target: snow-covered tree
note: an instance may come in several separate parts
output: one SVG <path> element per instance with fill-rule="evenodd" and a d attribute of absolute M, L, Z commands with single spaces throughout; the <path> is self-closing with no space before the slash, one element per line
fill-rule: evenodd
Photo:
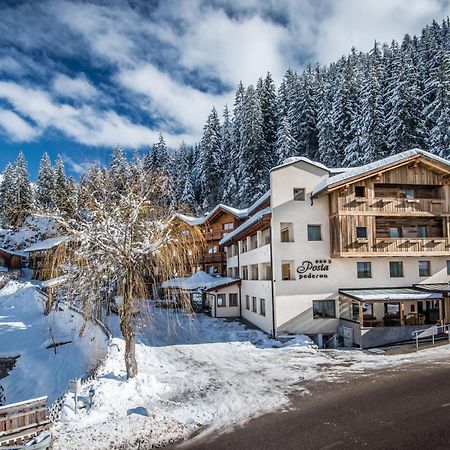
<path fill-rule="evenodd" d="M 35 198 L 37 206 L 46 210 L 54 210 L 56 206 L 55 177 L 55 172 L 48 154 L 44 153 L 41 159 L 39 169 L 35 192 Z"/>
<path fill-rule="evenodd" d="M 16 179 L 14 167 L 9 163 L 8 163 L 3 173 L 3 177 L 2 181 L 0 185 L 0 216 L 2 221 L 5 225 L 10 226 L 14 225 L 17 217 L 16 208 L 16 192 L 17 188 L 16 183 Z"/>
<path fill-rule="evenodd" d="M 16 180 L 15 184 L 16 188 L 16 205 L 15 210 L 16 212 L 15 225 L 18 225 L 24 219 L 31 214 L 33 205 L 33 194 L 29 179 L 27 162 L 22 152 L 20 152 L 16 161 L 14 171 Z"/>
<path fill-rule="evenodd" d="M 96 195 L 75 220 L 60 216 L 54 217 L 67 235 L 69 242 L 76 243 L 71 251 L 66 252 L 67 257 L 68 283 L 66 290 L 83 307 L 86 317 L 91 317 L 103 302 L 105 285 L 113 286 L 117 299 L 121 331 L 125 341 L 125 350 L 124 354 L 127 378 L 136 377 L 138 370 L 135 353 L 135 338 L 136 332 L 134 318 L 139 308 L 139 302 L 149 297 L 151 292 L 150 286 L 154 285 L 157 279 L 167 279 L 180 274 L 185 274 L 193 264 L 202 243 L 202 236 L 199 230 L 193 229 L 186 235 L 184 226 L 174 219 L 174 210 L 161 206 L 159 200 L 164 183 L 160 176 L 154 176 L 150 181 L 144 172 L 139 179 L 127 179 L 119 192 L 114 195 L 110 195 L 117 188 L 115 180 L 107 172 L 95 189 Z M 184 300 L 186 308 L 190 303 L 187 296 Z M 79 189 L 88 189 L 85 183 Z M 89 191 L 80 195 L 89 196 Z"/>

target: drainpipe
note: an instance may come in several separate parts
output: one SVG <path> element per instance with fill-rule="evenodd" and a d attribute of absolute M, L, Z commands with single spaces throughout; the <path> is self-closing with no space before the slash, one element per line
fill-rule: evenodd
<path fill-rule="evenodd" d="M 238 285 L 239 295 L 239 310 L 240 316 L 242 319 L 242 298 L 241 283 L 240 281 Z M 238 271 L 239 279 L 240 277 L 240 260 L 239 243 L 236 244 L 238 245 L 237 252 Z"/>
<path fill-rule="evenodd" d="M 274 284 L 274 276 L 273 255 L 273 232 L 272 223 L 270 223 L 270 233 L 271 237 L 270 242 L 270 260 L 272 276 L 271 277 L 271 282 L 272 304 L 272 337 L 275 338 L 276 336 L 275 315 L 275 305 Z"/>

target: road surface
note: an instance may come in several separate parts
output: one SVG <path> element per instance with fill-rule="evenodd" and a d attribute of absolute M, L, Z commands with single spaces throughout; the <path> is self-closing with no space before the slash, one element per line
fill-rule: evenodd
<path fill-rule="evenodd" d="M 351 379 L 344 383 L 316 383 L 308 386 L 311 395 L 294 397 L 288 410 L 264 415 L 226 432 L 208 434 L 174 447 L 192 450 L 210 450 L 233 449 L 255 450 L 348 449 L 450 449 L 450 354 L 448 360 L 435 361 L 427 365 L 409 366 L 396 371 L 385 371 L 364 377 Z"/>

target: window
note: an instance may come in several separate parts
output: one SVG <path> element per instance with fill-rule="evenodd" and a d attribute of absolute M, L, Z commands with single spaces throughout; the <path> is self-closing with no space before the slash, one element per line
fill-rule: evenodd
<path fill-rule="evenodd" d="M 252 311 L 256 313 L 257 311 L 257 297 L 252 297 Z"/>
<path fill-rule="evenodd" d="M 292 271 L 293 263 L 289 261 L 282 261 L 282 280 L 290 280 L 292 279 L 291 275 Z"/>
<path fill-rule="evenodd" d="M 356 227 L 356 235 L 358 239 L 367 239 L 367 228 L 365 227 Z"/>
<path fill-rule="evenodd" d="M 400 238 L 401 236 L 401 234 L 400 227 L 390 227 L 389 230 L 389 237 L 394 239 L 396 238 Z"/>
<path fill-rule="evenodd" d="M 246 309 L 249 310 L 250 310 L 250 297 L 247 295 L 245 296 L 246 300 Z"/>
<path fill-rule="evenodd" d="M 237 307 L 238 305 L 238 294 L 236 293 L 230 293 L 229 296 L 229 306 L 232 307 Z"/>
<path fill-rule="evenodd" d="M 248 280 L 248 266 L 242 266 L 242 279 L 244 280 Z"/>
<path fill-rule="evenodd" d="M 208 266 L 206 271 L 207 271 L 208 274 L 213 275 L 211 274 L 217 273 L 217 268 L 214 266 Z"/>
<path fill-rule="evenodd" d="M 415 194 L 415 190 L 413 189 L 406 189 L 405 191 L 405 195 L 406 199 L 411 199 L 409 200 L 415 199 L 416 195 Z"/>
<path fill-rule="evenodd" d="M 265 304 L 265 300 L 264 298 L 260 298 L 260 315 L 265 316 L 266 314 Z"/>
<path fill-rule="evenodd" d="M 431 266 L 430 261 L 419 261 L 419 276 L 422 277 L 426 277 L 431 275 Z"/>
<path fill-rule="evenodd" d="M 295 188 L 293 189 L 294 199 L 296 201 L 305 201 L 305 189 L 303 188 Z"/>
<path fill-rule="evenodd" d="M 360 278 L 370 278 L 372 277 L 371 272 L 371 263 L 369 262 L 357 262 L 357 277 Z"/>
<path fill-rule="evenodd" d="M 259 278 L 259 274 L 258 265 L 252 265 L 250 266 L 251 270 L 251 279 L 254 280 L 258 280 Z"/>
<path fill-rule="evenodd" d="M 308 241 L 320 241 L 322 240 L 321 231 L 321 226 L 319 225 L 308 225 Z"/>
<path fill-rule="evenodd" d="M 447 260 L 447 275 L 450 275 L 450 260 Z"/>
<path fill-rule="evenodd" d="M 247 240 L 243 240 L 242 242 L 241 240 L 241 253 L 243 253 L 247 252 Z"/>
<path fill-rule="evenodd" d="M 280 238 L 281 242 L 292 242 L 294 241 L 293 236 L 293 224 L 291 223 L 281 223 L 280 226 Z"/>
<path fill-rule="evenodd" d="M 0 267 L 5 267 L 5 258 L 1 257 L 0 260 Z"/>
<path fill-rule="evenodd" d="M 224 223 L 222 226 L 223 230 L 227 230 L 228 231 L 233 229 L 234 228 L 234 224 L 232 222 L 230 223 Z"/>
<path fill-rule="evenodd" d="M 217 294 L 217 307 L 226 307 L 226 298 L 225 294 Z"/>
<path fill-rule="evenodd" d="M 366 196 L 365 187 L 363 186 L 355 186 L 355 197 L 360 198 L 365 198 Z"/>
<path fill-rule="evenodd" d="M 399 261 L 391 261 L 390 263 L 389 261 L 390 271 L 390 277 L 394 278 L 395 277 L 403 277 L 403 262 Z"/>
<path fill-rule="evenodd" d="M 336 318 L 335 307 L 335 300 L 313 300 L 313 319 L 322 318 Z"/>
<path fill-rule="evenodd" d="M 218 246 L 210 246 L 208 249 L 208 253 L 211 254 L 219 253 L 218 252 Z"/>
<path fill-rule="evenodd" d="M 427 230 L 427 226 L 423 225 L 418 225 L 417 228 L 417 236 L 420 238 L 426 238 L 428 234 Z"/>

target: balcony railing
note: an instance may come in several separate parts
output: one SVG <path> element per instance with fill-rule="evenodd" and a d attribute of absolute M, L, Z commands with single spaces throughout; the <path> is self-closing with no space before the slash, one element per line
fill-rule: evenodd
<path fill-rule="evenodd" d="M 208 252 L 197 257 L 197 263 L 225 263 L 226 259 L 226 257 L 224 253 L 213 253 L 209 254 Z"/>
<path fill-rule="evenodd" d="M 372 199 L 358 199 L 353 202 L 345 204 L 342 209 L 346 211 L 351 210 L 355 210 L 370 211 L 386 213 L 428 213 L 437 215 L 450 213 L 450 208 L 446 199 L 435 198 L 437 199 L 419 198 L 414 199 L 385 197 L 376 197 Z"/>
<path fill-rule="evenodd" d="M 376 238 L 374 243 L 373 250 L 378 253 L 389 253 L 393 252 L 397 253 L 424 252 L 443 252 L 450 251 L 450 239 L 443 237 L 430 238 Z"/>
<path fill-rule="evenodd" d="M 206 241 L 217 241 L 222 239 L 224 235 L 224 232 L 222 231 L 216 231 L 212 232 L 206 232 L 204 233 L 204 237 Z"/>

